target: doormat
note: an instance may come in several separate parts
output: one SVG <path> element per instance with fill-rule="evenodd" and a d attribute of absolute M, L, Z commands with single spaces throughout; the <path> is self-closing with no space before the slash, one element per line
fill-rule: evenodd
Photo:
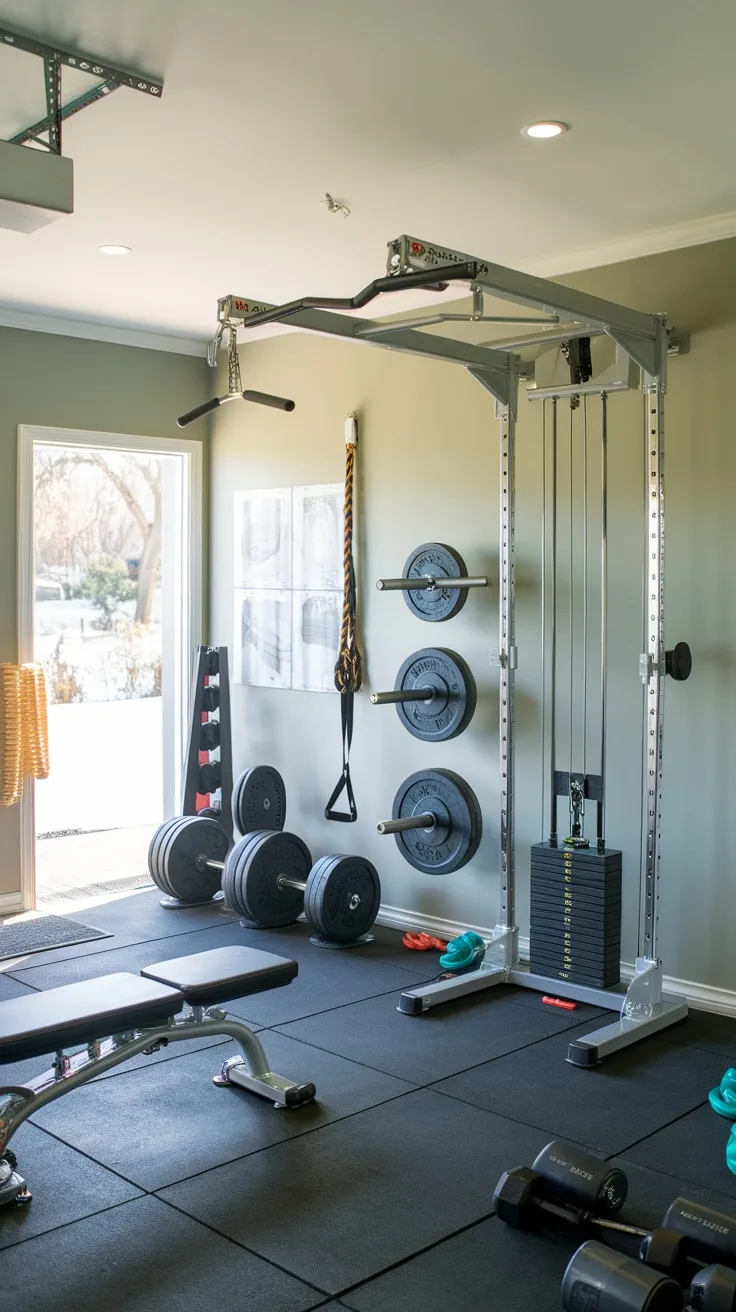
<path fill-rule="evenodd" d="M 31 920 L 0 926 L 0 960 L 77 944 L 113 936 L 110 932 L 97 929 L 69 918 L 56 916 L 46 916 Z"/>

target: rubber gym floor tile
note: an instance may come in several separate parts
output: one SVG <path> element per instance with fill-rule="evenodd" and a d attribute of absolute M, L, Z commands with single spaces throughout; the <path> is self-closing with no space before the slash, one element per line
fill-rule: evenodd
<path fill-rule="evenodd" d="M 491 1212 L 493 1185 L 510 1162 L 531 1160 L 549 1139 L 544 1133 L 421 1089 L 404 1097 L 164 1190 L 162 1196 L 214 1229 L 333 1295 L 369 1278 Z"/>
<path fill-rule="evenodd" d="M 123 1073 L 147 1066 L 168 1061 L 205 1048 L 210 1049 L 230 1041 L 223 1035 L 221 1038 L 206 1038 L 171 1044 L 148 1056 L 142 1054 L 94 1078 L 98 1080 L 114 1078 Z M 53 1059 L 52 1054 L 19 1062 L 0 1065 L 0 1087 L 16 1084 L 23 1084 L 43 1074 L 51 1067 Z M 212 1058 L 216 1066 L 218 1058 Z"/>
<path fill-rule="evenodd" d="M 663 1040 L 682 1046 L 688 1046 L 719 1054 L 724 1058 L 724 1067 L 736 1064 L 736 1018 L 691 1009 L 686 1020 L 661 1032 Z"/>
<path fill-rule="evenodd" d="M 280 1032 L 417 1084 L 428 1084 L 575 1026 L 575 1013 L 560 1012 L 540 1006 L 538 1011 L 519 1007 L 513 1000 L 483 993 L 467 997 L 417 1016 L 408 1016 L 396 1010 L 400 994 L 394 993 L 359 1002 L 279 1028 Z"/>
<path fill-rule="evenodd" d="M 33 991 L 30 985 L 24 984 L 18 981 L 3 972 L 0 972 L 0 1001 L 16 998 Z"/>
<path fill-rule="evenodd" d="M 736 1176 L 729 1171 L 725 1161 L 725 1152 L 729 1134 L 734 1123 L 716 1114 L 707 1103 L 628 1149 L 625 1154 L 626 1160 L 664 1172 L 688 1185 L 688 1193 L 692 1186 L 715 1190 L 731 1198 L 736 1198 Z M 702 1087 L 703 1096 L 707 1098 L 708 1091 L 715 1081 L 704 1079 Z"/>
<path fill-rule="evenodd" d="M 28 1205 L 8 1205 L 0 1209 L 0 1250 L 141 1196 L 137 1188 L 32 1124 L 24 1123 L 13 1137 L 10 1145 L 18 1158 L 18 1168 L 34 1197 Z M 7 1296 L 5 1280 L 7 1255 L 1 1261 L 0 1290 Z M 8 1309 L 14 1306 L 11 1300 L 2 1302 Z"/>
<path fill-rule="evenodd" d="M 721 1191 L 688 1182 L 680 1175 L 676 1177 L 635 1163 L 630 1156 L 624 1155 L 610 1159 L 626 1173 L 629 1186 L 627 1199 L 616 1219 L 645 1229 L 661 1226 L 665 1214 L 669 1206 L 677 1197 L 682 1196 L 729 1215 L 735 1214 L 734 1198 Z"/>
<path fill-rule="evenodd" d="M 311 948 L 308 955 L 299 956 L 299 975 L 289 987 L 253 995 L 227 1005 L 228 1009 L 237 1015 L 263 1026 L 281 1025 L 362 1000 L 394 992 L 399 987 L 409 987 L 422 981 L 420 977 L 379 961 L 366 961 L 343 954 Z"/>
<path fill-rule="evenodd" d="M 271 1068 L 288 1079 L 317 1084 L 317 1103 L 288 1111 L 238 1087 L 217 1088 L 212 1081 L 226 1059 L 238 1053 L 230 1043 L 106 1081 L 94 1081 L 35 1114 L 33 1121 L 150 1192 L 293 1137 L 411 1091 L 412 1085 L 271 1032 L 262 1037 Z"/>
<path fill-rule="evenodd" d="M 569 1260 L 578 1245 L 510 1229 L 493 1217 L 439 1244 L 402 1265 L 343 1295 L 344 1302 L 357 1312 L 446 1312 L 475 1312 L 487 1308 L 505 1312 L 559 1312 L 561 1280 Z"/>
<path fill-rule="evenodd" d="M 124 1309 L 129 1312 L 218 1312 L 226 1308 L 237 1308 L 237 1312 L 304 1312 L 324 1302 L 325 1296 L 210 1231 L 155 1198 L 141 1198 L 18 1247 L 4 1256 L 2 1275 L 3 1305 L 14 1312 L 99 1312 L 103 1309 Z"/>
<path fill-rule="evenodd" d="M 569 1065 L 565 1059 L 569 1039 L 588 1030 L 585 1025 L 457 1075 L 434 1086 L 439 1092 L 504 1114 L 547 1130 L 552 1135 L 581 1143 L 607 1155 L 619 1152 L 700 1104 L 719 1075 L 723 1059 L 691 1048 L 678 1048 L 653 1037 L 611 1055 L 597 1068 L 582 1069 Z"/>

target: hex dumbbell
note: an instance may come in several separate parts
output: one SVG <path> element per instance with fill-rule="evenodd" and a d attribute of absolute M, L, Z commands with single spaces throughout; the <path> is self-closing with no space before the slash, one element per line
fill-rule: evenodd
<path fill-rule="evenodd" d="M 562 1301 L 565 1312 L 577 1312 L 581 1309 L 595 1308 L 597 1312 L 682 1312 L 687 1306 L 694 1312 L 736 1312 L 736 1272 L 722 1265 L 711 1265 L 698 1272 L 687 1291 L 683 1292 L 677 1281 L 595 1241 L 587 1241 L 576 1251 L 567 1267 L 562 1284 Z"/>

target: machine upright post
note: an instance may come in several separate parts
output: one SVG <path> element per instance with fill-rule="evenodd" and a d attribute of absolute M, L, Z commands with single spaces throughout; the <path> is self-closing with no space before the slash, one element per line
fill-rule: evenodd
<path fill-rule="evenodd" d="M 642 873 L 643 902 L 641 926 L 644 958 L 656 961 L 659 887 L 659 859 L 662 775 L 663 717 L 664 704 L 663 687 L 665 653 L 664 636 L 664 395 L 666 383 L 663 368 L 658 376 L 644 375 L 646 481 L 647 495 L 644 586 L 645 652 L 642 662 L 645 704 L 643 710 L 645 724 L 642 801 L 644 822 L 643 830 Z"/>
<path fill-rule="evenodd" d="M 515 622 L 515 439 L 517 385 L 516 372 L 512 369 L 510 405 L 498 410 L 500 429 L 500 541 L 499 564 L 499 635 L 500 659 L 499 704 L 500 774 L 500 793 L 501 807 L 500 828 L 501 924 L 509 929 L 505 952 L 507 969 L 516 963 L 517 951 L 515 914 L 514 776 L 514 746 L 513 741 L 515 669 L 516 665 Z"/>
<path fill-rule="evenodd" d="M 608 527 L 607 400 L 607 393 L 601 392 L 601 557 L 600 561 L 601 577 L 600 583 L 601 589 L 600 611 L 601 619 L 600 696 L 601 710 L 600 757 L 601 797 L 597 809 L 597 851 L 602 854 L 605 850 L 605 806 L 606 760 L 607 705 L 608 619 L 608 563 L 607 559 Z"/>
<path fill-rule="evenodd" d="M 549 843 L 551 847 L 557 847 L 557 800 L 555 771 L 556 749 L 556 664 L 557 574 L 557 483 L 558 431 L 557 427 L 558 397 L 552 399 L 552 457 L 550 510 L 551 516 L 551 537 L 550 608 L 551 612 L 550 635 L 550 818 Z"/>

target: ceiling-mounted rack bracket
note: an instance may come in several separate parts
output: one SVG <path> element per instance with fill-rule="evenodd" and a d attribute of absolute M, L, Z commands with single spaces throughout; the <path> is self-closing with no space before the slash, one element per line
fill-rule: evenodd
<path fill-rule="evenodd" d="M 122 69 L 96 57 L 45 43 L 31 36 L 0 27 L 0 45 L 38 56 L 43 59 L 47 106 L 47 112 L 44 118 L 15 134 L 9 139 L 11 144 L 25 145 L 31 142 L 45 148 L 52 154 L 61 154 L 61 124 L 69 117 L 124 86 L 159 99 L 163 93 L 163 81 Z M 75 69 L 101 80 L 88 91 L 63 106 L 61 102 L 61 75 L 63 66 Z"/>

